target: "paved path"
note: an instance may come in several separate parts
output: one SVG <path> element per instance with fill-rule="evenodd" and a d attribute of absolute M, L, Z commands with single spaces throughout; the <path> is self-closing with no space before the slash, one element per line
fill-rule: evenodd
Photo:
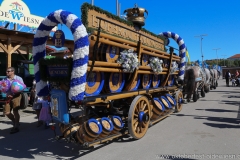
<path fill-rule="evenodd" d="M 183 110 L 179 113 L 173 114 L 150 128 L 147 133 L 142 139 L 135 141 L 128 137 L 124 137 L 122 140 L 114 141 L 108 144 L 96 146 L 94 149 L 83 149 L 76 145 L 67 143 L 63 141 L 55 141 L 53 131 L 42 127 L 36 129 L 36 121 L 35 116 L 32 112 L 31 107 L 26 110 L 22 111 L 21 125 L 19 133 L 13 135 L 9 134 L 10 124 L 6 118 L 0 118 L 0 159 L 49 159 L 70 159 L 93 160 L 143 160 L 166 159 L 236 159 L 240 159 L 240 152 L 239 148 L 240 144 L 240 129 L 239 120 L 240 114 L 239 110 L 240 87 L 225 87 L 223 80 L 219 80 L 219 87 L 206 94 L 206 98 L 200 98 L 196 103 L 192 102 L 185 104 Z"/>

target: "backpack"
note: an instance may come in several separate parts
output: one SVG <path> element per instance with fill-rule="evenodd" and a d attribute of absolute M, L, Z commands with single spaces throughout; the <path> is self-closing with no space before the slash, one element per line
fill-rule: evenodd
<path fill-rule="evenodd" d="M 228 71 L 227 73 L 226 71 L 225 78 L 228 79 L 229 79 L 230 76 Z"/>

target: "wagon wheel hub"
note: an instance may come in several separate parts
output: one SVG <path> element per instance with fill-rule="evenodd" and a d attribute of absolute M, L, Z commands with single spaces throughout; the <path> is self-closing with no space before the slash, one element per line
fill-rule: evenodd
<path fill-rule="evenodd" d="M 146 115 L 144 111 L 140 111 L 138 117 L 138 119 L 140 123 L 143 122 L 147 122 L 149 120 L 149 116 L 147 113 Z"/>
<path fill-rule="evenodd" d="M 183 99 L 181 98 L 180 97 L 178 103 L 181 104 L 183 103 Z"/>

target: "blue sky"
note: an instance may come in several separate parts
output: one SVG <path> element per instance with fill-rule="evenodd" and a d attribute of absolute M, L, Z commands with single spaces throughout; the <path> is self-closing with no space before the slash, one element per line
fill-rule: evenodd
<path fill-rule="evenodd" d="M 161 32 L 170 31 L 176 33 L 182 37 L 188 49 L 190 56 L 192 62 L 201 58 L 201 39 L 194 37 L 203 34 L 208 34 L 204 36 L 202 42 L 202 49 L 205 61 L 207 59 L 226 58 L 236 54 L 240 53 L 240 0 L 167 0 L 163 1 L 159 0 L 150 0 L 146 1 L 140 0 L 117 0 L 121 5 L 121 14 L 125 10 L 123 9 L 132 8 L 136 2 L 139 7 L 147 9 L 149 13 L 144 28 L 156 34 Z M 81 5 L 85 2 L 91 3 L 91 0 L 60 0 L 62 1 L 56 0 L 23 0 L 29 8 L 31 13 L 32 14 L 45 17 L 50 13 L 56 10 L 61 9 L 69 11 L 80 17 L 81 16 L 80 9 Z M 94 5 L 110 12 L 116 15 L 116 0 L 94 0 Z M 73 39 L 70 32 L 66 26 L 62 26 L 62 28 L 65 32 L 67 39 Z M 173 40 L 170 40 L 170 45 L 178 49 L 177 43 Z M 220 48 L 216 53 L 216 48 Z"/>

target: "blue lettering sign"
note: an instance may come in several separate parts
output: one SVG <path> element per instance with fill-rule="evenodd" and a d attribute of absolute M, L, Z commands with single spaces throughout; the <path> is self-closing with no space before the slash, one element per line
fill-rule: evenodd
<path fill-rule="evenodd" d="M 17 17 L 18 20 L 20 20 L 22 16 L 23 18 L 24 16 L 22 12 L 16 12 L 13 10 L 9 10 L 10 15 L 11 14 L 13 19 L 15 19 Z"/>

